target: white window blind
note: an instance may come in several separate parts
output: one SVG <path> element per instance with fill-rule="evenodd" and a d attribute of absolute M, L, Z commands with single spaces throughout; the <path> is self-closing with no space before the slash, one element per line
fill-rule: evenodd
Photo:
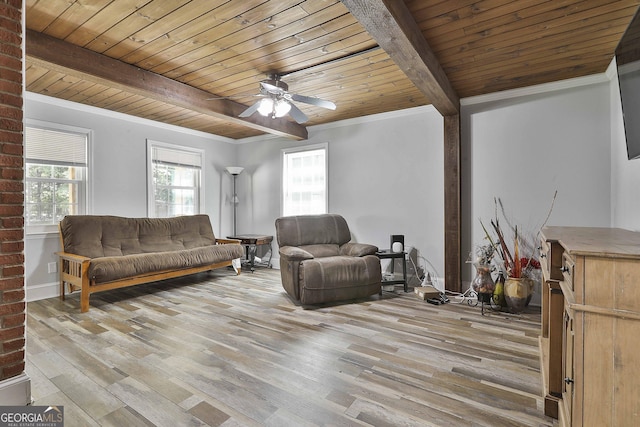
<path fill-rule="evenodd" d="M 152 146 L 152 157 L 154 162 L 182 166 L 187 166 L 201 168 L 202 166 L 202 153 L 198 152 L 192 152 L 164 147 L 156 146 Z"/>
<path fill-rule="evenodd" d="M 29 125 L 25 127 L 25 226 L 27 233 L 57 232 L 57 223 L 66 215 L 86 214 L 87 210 L 88 190 L 87 180 L 88 172 L 88 148 L 90 131 L 70 129 L 65 126 L 48 123 L 41 127 Z"/>
<path fill-rule="evenodd" d="M 87 166 L 87 133 L 81 133 L 65 132 L 32 127 L 26 127 L 25 132 L 26 139 L 25 154 L 26 161 L 31 163 L 50 164 L 59 164 L 75 166 Z"/>

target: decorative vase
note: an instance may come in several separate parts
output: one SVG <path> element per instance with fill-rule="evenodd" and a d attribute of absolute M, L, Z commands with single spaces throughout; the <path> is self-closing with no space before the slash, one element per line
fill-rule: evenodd
<path fill-rule="evenodd" d="M 495 282 L 495 288 L 493 294 L 493 299 L 494 303 L 502 308 L 506 308 L 506 303 L 504 293 L 504 287 L 505 279 L 504 275 L 500 272 L 498 277 Z"/>
<path fill-rule="evenodd" d="M 530 301 L 534 285 L 534 281 L 529 278 L 514 278 L 510 277 L 506 279 L 504 286 L 504 297 L 508 308 L 511 313 L 518 313 L 522 312 Z"/>
<path fill-rule="evenodd" d="M 495 284 L 491 275 L 491 266 L 487 264 L 480 264 L 476 266 L 476 275 L 471 283 L 472 290 L 478 295 L 478 301 L 490 303 L 495 289 Z"/>

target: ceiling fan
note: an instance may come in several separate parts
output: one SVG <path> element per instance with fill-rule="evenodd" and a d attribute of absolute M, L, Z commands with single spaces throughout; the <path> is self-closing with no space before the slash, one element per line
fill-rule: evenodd
<path fill-rule="evenodd" d="M 336 106 L 333 102 L 314 97 L 301 95 L 288 92 L 288 85 L 281 80 L 279 74 L 269 75 L 269 79 L 260 82 L 260 94 L 254 95 L 263 98 L 238 115 L 241 117 L 248 117 L 252 115 L 256 112 L 266 117 L 277 118 L 282 117 L 288 114 L 298 123 L 305 123 L 309 119 L 293 102 L 300 102 L 332 110 L 336 110 Z"/>

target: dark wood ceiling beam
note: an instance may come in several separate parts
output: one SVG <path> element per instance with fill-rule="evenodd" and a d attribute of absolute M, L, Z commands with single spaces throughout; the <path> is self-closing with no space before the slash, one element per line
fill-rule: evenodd
<path fill-rule="evenodd" d="M 284 119 L 273 119 L 256 114 L 247 118 L 237 117 L 247 106 L 230 100 L 220 99 L 208 100 L 212 95 L 207 92 L 100 54 L 32 30 L 26 30 L 26 51 L 27 61 L 34 65 L 84 79 L 180 107 L 272 134 L 300 140 L 307 139 L 308 135 L 306 127 Z"/>
<path fill-rule="evenodd" d="M 424 38 L 420 29 L 403 1 L 393 0 L 342 0 L 342 2 L 376 41 L 388 54 L 420 91 L 424 93 L 435 108 L 444 116 L 457 115 L 460 109 L 459 97 L 451 85 L 444 71 L 427 42 Z"/>

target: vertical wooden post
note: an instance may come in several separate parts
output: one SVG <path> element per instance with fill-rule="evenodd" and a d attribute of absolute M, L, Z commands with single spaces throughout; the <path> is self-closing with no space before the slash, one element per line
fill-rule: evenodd
<path fill-rule="evenodd" d="M 444 275 L 446 289 L 455 292 L 461 292 L 461 210 L 460 147 L 461 143 L 460 130 L 460 115 L 454 115 L 444 116 L 444 234 L 444 246 L 445 254 L 444 263 L 445 271 Z"/>

